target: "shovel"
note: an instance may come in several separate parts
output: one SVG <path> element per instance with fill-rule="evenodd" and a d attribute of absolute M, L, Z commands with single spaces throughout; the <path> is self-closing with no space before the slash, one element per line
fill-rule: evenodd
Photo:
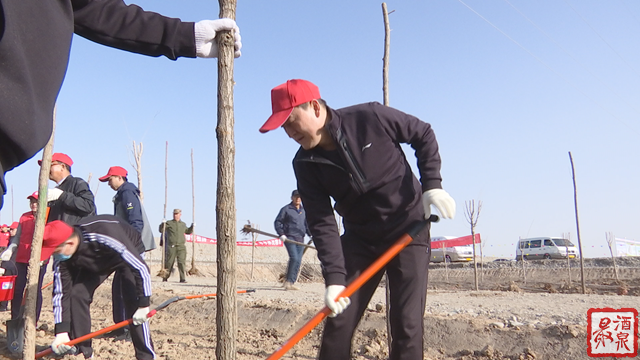
<path fill-rule="evenodd" d="M 429 219 L 422 221 L 411 228 L 384 253 L 357 277 L 340 293 L 336 299 L 342 297 L 349 297 L 363 285 L 390 261 L 416 237 L 428 222 L 439 222 L 438 215 L 431 215 Z M 299 341 L 305 336 L 327 316 L 331 314 L 331 310 L 325 306 L 299 330 L 295 333 L 279 348 L 270 356 L 266 360 L 278 360 Z"/>
<path fill-rule="evenodd" d="M 20 313 L 16 319 L 6 321 L 7 344 L 9 351 L 13 354 L 22 353 L 24 341 L 24 331 L 25 323 L 23 315 L 23 311 L 25 302 L 25 297 L 23 296 Z M 41 289 L 44 289 L 54 283 L 52 281 L 44 285 L 43 285 Z"/>
<path fill-rule="evenodd" d="M 10 352 L 13 354 L 23 353 L 22 352 L 24 340 L 24 328 L 25 322 L 23 316 L 23 311 L 21 310 L 18 318 L 16 319 L 6 321 L 7 346 Z"/>
<path fill-rule="evenodd" d="M 271 237 L 278 238 L 281 236 L 274 234 L 262 231 L 251 227 L 251 225 L 247 224 L 240 230 L 243 234 L 255 233 Z M 284 242 L 291 243 L 296 245 L 305 247 L 305 250 L 309 248 L 314 250 L 317 249 L 313 246 L 285 238 Z"/>
<path fill-rule="evenodd" d="M 128 319 L 110 326 L 77 338 L 65 343 L 65 345 L 74 345 L 107 333 L 124 327 L 132 324 L 134 319 Z M 172 303 L 180 300 L 201 298 L 208 297 L 214 297 L 218 295 L 215 293 L 211 294 L 178 296 L 173 297 L 165 301 L 149 312 L 147 316 L 149 319 L 159 311 L 165 308 Z M 51 347 L 47 348 L 47 349 L 37 353 L 34 357 L 37 359 L 53 353 Z M 246 290 L 240 290 L 236 292 L 238 294 L 255 292 L 255 289 L 250 289 Z"/>

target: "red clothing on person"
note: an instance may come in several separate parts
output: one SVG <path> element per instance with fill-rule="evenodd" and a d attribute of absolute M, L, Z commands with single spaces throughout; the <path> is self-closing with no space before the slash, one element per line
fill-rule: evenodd
<path fill-rule="evenodd" d="M 31 255 L 31 245 L 35 228 L 35 216 L 33 212 L 26 212 L 21 216 L 19 221 L 21 228 L 19 243 L 17 249 L 16 262 L 21 263 L 28 263 Z M 47 248 L 43 247 L 41 254 L 41 261 L 47 260 L 52 255 L 54 248 Z"/>

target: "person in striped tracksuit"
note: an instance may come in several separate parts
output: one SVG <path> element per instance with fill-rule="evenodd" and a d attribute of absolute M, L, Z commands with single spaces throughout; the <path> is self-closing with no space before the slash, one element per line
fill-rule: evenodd
<path fill-rule="evenodd" d="M 151 281 L 149 270 L 141 255 L 144 251 L 140 233 L 123 220 L 111 215 L 101 215 L 86 218 L 72 227 L 61 221 L 53 221 L 45 227 L 44 246 L 57 246 L 53 253 L 54 261 L 54 276 L 53 305 L 56 337 L 51 346 L 52 350 L 59 355 L 69 353 L 83 354 L 85 358 L 91 358 L 93 354 L 90 340 L 78 344 L 76 349 L 63 343 L 87 334 L 91 331 L 90 305 L 96 288 L 116 270 L 122 273 L 124 303 L 127 318 L 133 318 L 133 323 L 130 327 L 131 336 L 137 359 L 148 360 L 155 358 L 147 317 L 150 311 Z"/>

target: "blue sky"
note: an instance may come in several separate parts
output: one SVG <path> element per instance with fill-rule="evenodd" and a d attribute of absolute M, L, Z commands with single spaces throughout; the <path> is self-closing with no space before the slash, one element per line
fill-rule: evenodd
<path fill-rule="evenodd" d="M 471 231 L 464 215 L 465 200 L 484 202 L 477 228 L 486 244 L 485 255 L 513 257 L 518 237 L 557 236 L 570 232 L 575 243 L 576 229 L 569 150 L 575 160 L 581 233 L 585 257 L 608 256 L 604 232 L 613 232 L 616 237 L 640 240 L 638 175 L 640 89 L 640 3 L 627 0 L 542 1 L 425 0 L 388 2 L 391 26 L 390 105 L 432 124 L 439 142 L 442 160 L 443 187 L 457 200 L 457 218 L 434 225 L 432 235 L 467 235 Z M 169 141 L 169 209 L 182 208 L 185 222 L 192 220 L 190 149 L 195 153 L 197 233 L 215 238 L 217 60 L 213 59 L 181 59 L 151 58 L 98 45 L 75 36 L 67 76 L 59 97 L 55 151 L 67 153 L 74 159 L 73 175 L 91 179 L 99 213 L 112 213 L 113 190 L 96 180 L 115 164 L 127 168 L 135 184 L 130 152 L 132 140 L 144 142 L 143 169 L 146 212 L 153 224 L 163 221 L 165 141 Z M 329 105 L 335 108 L 382 99 L 383 22 L 380 2 L 366 1 L 238 1 L 237 18 L 243 40 L 242 57 L 235 62 L 235 113 L 237 229 L 250 220 L 266 231 L 273 231 L 273 220 L 296 185 L 290 161 L 299 146 L 281 130 L 262 135 L 257 130 L 270 114 L 270 89 L 290 78 L 304 78 L 317 84 Z M 148 10 L 189 21 L 218 18 L 217 1 L 139 0 L 135 3 Z M 6 175 L 10 190 L 13 185 L 15 221 L 28 207 L 26 196 L 37 188 L 37 156 Z M 2 223 L 12 219 L 11 193 L 7 193 L 1 215 Z M 411 164 L 415 163 L 412 152 L 407 151 Z"/>

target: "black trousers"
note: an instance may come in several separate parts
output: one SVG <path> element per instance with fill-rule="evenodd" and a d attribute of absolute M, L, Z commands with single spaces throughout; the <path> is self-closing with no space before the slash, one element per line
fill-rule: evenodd
<path fill-rule="evenodd" d="M 389 278 L 390 298 L 390 317 L 392 341 L 391 360 L 423 360 L 424 315 L 430 254 L 428 243 L 422 239 L 422 244 L 411 244 L 401 251 L 385 268 L 380 271 L 350 297 L 351 305 L 341 314 L 333 318 L 327 318 L 319 354 L 319 360 L 351 360 L 351 345 L 354 332 L 386 269 Z M 389 247 L 370 246 L 370 241 L 346 234 L 341 238 L 347 274 L 347 281 L 350 282 L 361 273 Z M 429 230 L 427 226 L 417 237 L 429 237 Z"/>
<path fill-rule="evenodd" d="M 92 303 L 94 293 L 98 286 L 103 283 L 110 274 L 106 275 L 98 275 L 86 272 L 75 273 L 71 293 L 71 329 L 70 338 L 75 339 L 91 332 L 90 304 Z M 142 360 L 152 360 L 155 356 L 148 321 L 143 324 L 136 326 L 130 325 L 130 333 L 135 350 L 136 358 Z M 121 270 L 121 286 L 126 318 L 131 318 L 138 308 L 138 303 L 135 279 L 130 268 L 125 268 Z M 79 351 L 83 353 L 86 358 L 90 357 L 93 352 L 90 339 L 77 345 Z"/>
<path fill-rule="evenodd" d="M 112 312 L 114 324 L 126 320 L 126 314 L 124 300 L 122 285 L 122 279 L 123 275 L 121 270 L 116 270 L 112 282 Z"/>
<path fill-rule="evenodd" d="M 17 275 L 14 287 L 14 295 L 11 301 L 11 318 L 16 319 L 22 315 L 20 311 L 21 307 L 27 280 L 27 275 L 28 263 L 16 263 Z M 42 298 L 42 289 L 41 291 L 44 276 L 46 272 L 47 263 L 40 267 L 38 282 L 38 287 L 36 309 L 36 322 L 39 321 L 43 299 Z"/>

